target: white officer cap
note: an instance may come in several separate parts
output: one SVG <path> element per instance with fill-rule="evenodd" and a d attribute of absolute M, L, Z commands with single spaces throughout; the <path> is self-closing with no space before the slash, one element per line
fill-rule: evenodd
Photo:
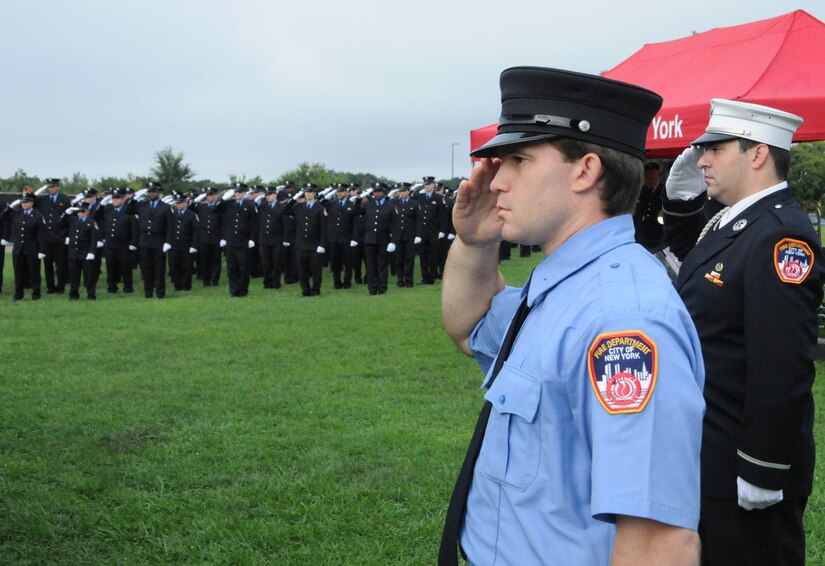
<path fill-rule="evenodd" d="M 690 145 L 699 145 L 739 138 L 747 139 L 786 150 L 790 150 L 793 134 L 803 122 L 803 118 L 774 108 L 750 103 L 714 98 L 711 102 L 710 119 L 704 135 L 694 141 Z"/>

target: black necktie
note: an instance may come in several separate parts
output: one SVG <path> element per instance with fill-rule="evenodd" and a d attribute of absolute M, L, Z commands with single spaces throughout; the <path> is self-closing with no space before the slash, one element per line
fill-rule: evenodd
<path fill-rule="evenodd" d="M 476 425 L 448 507 L 440 547 L 438 561 L 438 566 L 455 566 L 458 562 L 457 551 L 458 539 L 466 508 L 467 499 L 475 465 L 481 448 L 492 406 L 490 402 L 485 400 Z M 511 322 L 495 362 L 489 385 L 491 387 L 511 351 L 519 330 L 530 312 L 530 308 L 527 304 L 527 290 L 529 286 L 529 280 L 522 301 Z"/>

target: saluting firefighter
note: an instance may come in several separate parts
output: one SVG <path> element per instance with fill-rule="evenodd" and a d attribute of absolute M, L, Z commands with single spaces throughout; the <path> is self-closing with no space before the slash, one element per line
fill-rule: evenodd
<path fill-rule="evenodd" d="M 806 559 L 803 514 L 812 489 L 815 462 L 813 385 L 818 331 L 817 309 L 822 302 L 825 265 L 819 238 L 788 185 L 791 142 L 803 118 L 771 107 L 713 98 L 707 132 L 677 159 L 668 178 L 664 203 L 666 240 L 676 242 L 671 248 L 683 261 L 675 284 L 698 330 L 707 376 L 704 391 L 706 403 L 701 452 L 702 505 L 699 532 L 702 542 L 703 565 L 803 565 Z M 709 220 L 703 211 L 710 207 L 707 196 L 727 206 Z"/>
<path fill-rule="evenodd" d="M 435 181 L 433 176 L 425 176 L 424 181 L 424 187 L 417 197 L 421 207 L 421 229 L 420 233 L 422 240 L 420 247 L 420 264 L 422 276 L 421 284 L 434 284 L 438 276 L 439 256 L 439 241 L 445 237 L 446 213 L 443 198 L 434 193 Z"/>
<path fill-rule="evenodd" d="M 153 294 L 159 299 L 165 298 L 166 290 L 166 266 L 165 255 L 171 247 L 169 231 L 171 227 L 170 219 L 171 213 L 170 206 L 160 200 L 161 187 L 159 183 L 149 182 L 147 186 L 147 200 L 139 203 L 136 208 L 138 221 L 140 264 L 143 281 L 145 298 L 152 298 Z"/>
<path fill-rule="evenodd" d="M 354 282 L 359 285 L 364 283 L 366 268 L 365 263 L 364 240 L 366 229 L 366 220 L 364 215 L 357 212 L 361 209 L 362 203 L 362 199 L 364 204 L 369 201 L 360 197 L 360 187 L 355 183 L 350 183 L 348 190 L 349 201 L 353 203 L 354 207 L 353 229 L 350 244 L 350 262 L 352 267 Z"/>
<path fill-rule="evenodd" d="M 7 223 L 11 226 L 8 231 L 11 239 L 12 249 L 12 263 L 14 272 L 15 288 L 13 300 L 18 301 L 23 299 L 25 288 L 30 287 L 32 291 L 31 298 L 38 301 L 41 297 L 41 287 L 40 260 L 45 258 L 46 228 L 43 216 L 38 211 L 33 209 L 35 198 L 31 192 L 26 192 L 8 208 L 0 213 L 0 222 Z"/>
<path fill-rule="evenodd" d="M 394 209 L 392 225 L 391 241 L 395 247 L 397 286 L 401 288 L 406 287 L 413 287 L 416 246 L 421 243 L 420 231 L 421 227 L 421 211 L 418 202 L 410 198 L 411 183 L 404 182 L 399 185 L 397 198 L 394 202 Z"/>
<path fill-rule="evenodd" d="M 70 290 L 69 297 L 70 301 L 78 300 L 81 277 L 83 278 L 88 300 L 92 301 L 96 300 L 96 289 L 98 278 L 98 266 L 94 261 L 96 257 L 97 243 L 99 239 L 99 232 L 97 223 L 89 213 L 89 203 L 81 202 L 75 206 L 68 208 L 61 220 L 61 224 L 67 228 L 66 244 L 68 249 L 67 256 L 68 261 Z"/>
<path fill-rule="evenodd" d="M 374 197 L 360 207 L 359 212 L 365 216 L 365 231 L 364 242 L 366 266 L 366 276 L 369 295 L 381 295 L 387 293 L 388 281 L 388 253 L 395 248 L 390 239 L 394 206 L 386 197 L 386 184 L 377 181 L 372 187 Z"/>
<path fill-rule="evenodd" d="M 60 191 L 60 179 L 56 178 L 46 179 L 47 193 L 36 197 L 34 206 L 42 214 L 45 226 L 44 263 L 46 290 L 47 294 L 56 293 L 64 293 L 68 275 L 67 248 L 65 244 L 66 228 L 61 223 L 61 218 L 66 210 L 71 206 L 71 199 Z"/>
<path fill-rule="evenodd" d="M 116 188 L 110 193 L 112 203 L 102 206 L 102 219 L 99 224 L 101 228 L 101 237 L 104 242 L 104 251 L 106 259 L 106 269 L 107 291 L 111 293 L 117 293 L 119 281 L 123 283 L 123 293 L 133 293 L 133 273 L 132 254 L 137 250 L 138 236 L 137 220 L 123 200 L 125 196 L 122 190 Z"/>
<path fill-rule="evenodd" d="M 278 198 L 277 187 L 268 187 L 266 191 L 265 200 L 258 208 L 258 243 L 263 275 L 263 285 L 265 289 L 281 289 L 282 265 L 282 252 L 286 234 L 286 226 L 285 217 L 286 207 Z"/>
<path fill-rule="evenodd" d="M 237 181 L 234 186 L 234 200 L 226 203 L 223 221 L 224 237 L 220 244 L 226 249 L 227 272 L 229 280 L 229 292 L 231 297 L 244 297 L 248 295 L 250 278 L 249 269 L 249 256 L 252 249 L 256 246 L 254 239 L 257 235 L 257 213 L 255 205 L 245 199 L 245 194 L 248 188 L 246 184 Z"/>
<path fill-rule="evenodd" d="M 295 219 L 296 237 L 295 241 L 298 276 L 302 291 L 302 296 L 319 296 L 321 287 L 323 255 L 326 250 L 326 211 L 316 200 L 317 186 L 308 182 L 303 188 L 305 202 L 292 205 L 288 212 Z"/>
<path fill-rule="evenodd" d="M 171 220 L 169 262 L 170 275 L 174 289 L 178 291 L 190 291 L 192 286 L 192 280 L 195 256 L 198 251 L 200 232 L 200 222 L 197 215 L 192 211 L 188 209 L 188 197 L 183 194 L 176 194 L 174 204 L 174 209 Z"/>
<path fill-rule="evenodd" d="M 350 251 L 351 247 L 356 205 L 347 198 L 347 185 L 338 182 L 335 186 L 334 196 L 333 200 L 326 200 L 322 202 L 327 212 L 327 251 L 329 255 L 334 287 L 336 289 L 347 289 L 352 287 L 352 255 Z"/>
<path fill-rule="evenodd" d="M 222 259 L 220 242 L 223 238 L 223 231 L 222 224 L 225 202 L 219 198 L 219 190 L 208 186 L 205 190 L 206 195 L 202 201 L 194 204 L 194 212 L 198 215 L 200 228 L 200 244 L 198 248 L 198 278 L 202 280 L 204 286 L 217 286 L 219 282 L 222 268 Z"/>

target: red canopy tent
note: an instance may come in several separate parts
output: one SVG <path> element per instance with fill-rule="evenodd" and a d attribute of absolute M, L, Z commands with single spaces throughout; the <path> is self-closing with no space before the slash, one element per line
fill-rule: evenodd
<path fill-rule="evenodd" d="M 704 132 L 708 119 L 711 98 L 726 98 L 771 106 L 800 115 L 805 120 L 794 137 L 794 141 L 812 141 L 825 139 L 825 24 L 800 9 L 785 15 L 732 27 L 714 29 L 677 40 L 647 45 L 623 62 L 606 72 L 604 76 L 649 88 L 663 96 L 665 103 L 649 128 L 646 147 L 649 157 L 674 157 Z M 495 134 L 495 125 L 471 131 L 471 148 L 475 149 Z"/>

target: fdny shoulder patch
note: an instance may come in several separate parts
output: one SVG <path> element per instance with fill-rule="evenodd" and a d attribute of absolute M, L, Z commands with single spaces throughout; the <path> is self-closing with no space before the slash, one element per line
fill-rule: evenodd
<path fill-rule="evenodd" d="M 599 335 L 588 349 L 588 370 L 591 384 L 598 400 L 609 414 L 638 413 L 644 409 L 653 392 L 657 377 L 658 357 L 656 343 L 640 331 L 627 331 Z"/>
<path fill-rule="evenodd" d="M 806 242 L 789 238 L 784 238 L 775 245 L 774 252 L 774 260 L 776 271 L 781 281 L 786 283 L 799 284 L 805 280 L 810 272 L 814 261 L 814 256 L 811 248 Z"/>

